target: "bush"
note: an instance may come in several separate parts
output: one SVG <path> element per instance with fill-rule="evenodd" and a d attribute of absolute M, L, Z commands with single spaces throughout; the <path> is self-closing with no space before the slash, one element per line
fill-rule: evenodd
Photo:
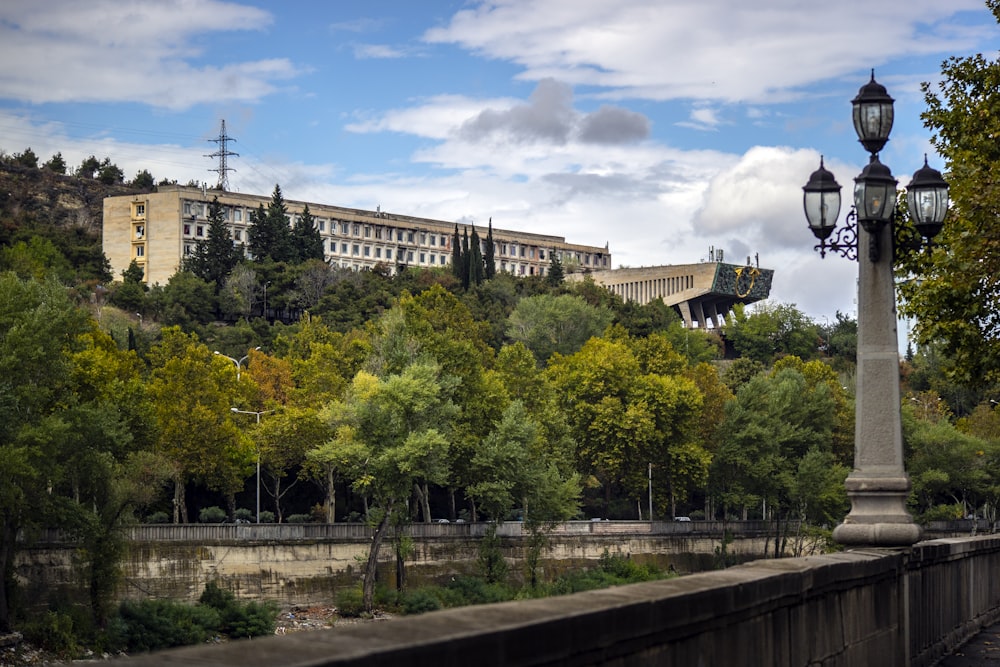
<path fill-rule="evenodd" d="M 127 601 L 122 603 L 119 609 L 119 621 L 114 624 L 119 646 L 129 652 L 154 651 L 172 647 L 200 643 L 216 633 L 220 618 L 218 611 L 206 605 L 190 605 L 168 600 Z"/>
<path fill-rule="evenodd" d="M 251 602 L 244 604 L 236 600 L 233 592 L 221 588 L 214 582 L 208 582 L 199 600 L 200 604 L 216 610 L 220 618 L 218 628 L 220 632 L 232 638 L 242 638 L 273 634 L 277 609 L 272 603 L 263 603 Z"/>
<path fill-rule="evenodd" d="M 202 508 L 199 513 L 199 521 L 202 523 L 221 523 L 225 521 L 227 517 L 226 512 L 217 506 L 208 507 Z"/>
<path fill-rule="evenodd" d="M 419 589 L 404 595 L 401 607 L 404 614 L 410 615 L 419 614 L 440 609 L 442 605 L 432 591 L 425 589 Z"/>
<path fill-rule="evenodd" d="M 146 517 L 146 523 L 151 524 L 165 524 L 169 523 L 170 519 L 169 515 L 165 512 L 161 511 L 157 511 L 152 513 Z"/>
<path fill-rule="evenodd" d="M 302 523 L 309 523 L 313 522 L 313 517 L 309 514 L 293 514 L 286 517 L 286 522 L 289 523 L 301 524 Z"/>
<path fill-rule="evenodd" d="M 259 517 L 260 515 L 260 523 L 274 523 L 275 519 L 274 513 L 270 511 L 261 511 Z"/>
<path fill-rule="evenodd" d="M 363 593 L 360 585 L 342 589 L 337 592 L 336 599 L 336 605 L 338 614 L 342 617 L 360 617 L 365 611 L 363 600 Z"/>
<path fill-rule="evenodd" d="M 234 520 L 241 522 L 253 522 L 255 518 L 254 512 L 252 510 L 245 508 L 237 508 L 234 513 Z"/>
<path fill-rule="evenodd" d="M 605 550 L 599 561 L 599 567 L 601 571 L 621 580 L 621 583 L 632 583 L 646 581 L 656 576 L 650 568 L 637 564 L 629 558 L 618 554 L 611 555 Z"/>
<path fill-rule="evenodd" d="M 25 640 L 39 647 L 57 654 L 63 658 L 70 658 L 79 653 L 80 647 L 77 642 L 77 635 L 72 616 L 59 612 L 49 611 L 34 619 L 21 629 Z"/>
<path fill-rule="evenodd" d="M 478 577 L 465 576 L 455 578 L 446 585 L 445 589 L 448 593 L 444 595 L 444 603 L 449 607 L 479 604 L 486 604 L 511 600 L 513 596 L 511 589 L 506 585 L 498 583 L 489 583 Z"/>

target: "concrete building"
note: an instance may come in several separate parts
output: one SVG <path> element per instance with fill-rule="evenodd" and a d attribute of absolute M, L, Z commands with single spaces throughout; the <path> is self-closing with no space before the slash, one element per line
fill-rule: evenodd
<path fill-rule="evenodd" d="M 184 257 L 193 252 L 198 241 L 207 239 L 209 203 L 217 196 L 235 243 L 246 251 L 251 212 L 270 202 L 271 197 L 174 185 L 161 185 L 152 193 L 105 198 L 103 213 L 103 249 L 117 278 L 133 259 L 143 268 L 147 284 L 164 284 L 178 270 Z M 450 264 L 455 223 L 383 212 L 353 209 L 309 202 L 308 206 L 323 238 L 326 260 L 332 265 L 358 270 L 384 264 L 394 272 L 399 266 L 440 267 Z M 611 270 L 611 255 L 608 248 L 569 243 L 561 237 L 493 228 L 496 270 L 522 276 L 547 274 L 553 251 L 567 270 Z M 285 200 L 291 225 L 302 211 L 307 202 Z M 477 225 L 481 241 L 485 243 L 486 225 Z M 459 224 L 460 235 L 464 233 L 471 225 Z"/>
<path fill-rule="evenodd" d="M 769 296 L 774 270 L 760 268 L 749 263 L 743 266 L 721 262 L 720 252 L 718 261 L 711 261 L 695 264 L 632 268 L 603 271 L 593 271 L 588 274 L 595 282 L 628 301 L 645 304 L 658 299 L 677 310 L 688 327 L 705 328 L 709 322 L 717 329 L 723 320 L 729 317 L 736 303 L 748 304 L 765 299 Z M 567 280 L 584 280 L 584 274 L 567 275 Z"/>

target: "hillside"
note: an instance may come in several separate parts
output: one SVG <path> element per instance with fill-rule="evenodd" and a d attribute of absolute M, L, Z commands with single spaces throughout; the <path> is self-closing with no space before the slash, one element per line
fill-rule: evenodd
<path fill-rule="evenodd" d="M 103 199 L 107 196 L 129 194 L 139 190 L 123 184 L 106 184 L 98 180 L 58 174 L 44 168 L 34 168 L 0 162 L 0 249 L 6 249 L 20 242 L 29 243 L 34 236 L 46 239 L 60 251 L 72 269 L 73 276 L 78 282 L 110 280 L 111 276 L 105 273 L 101 243 Z"/>

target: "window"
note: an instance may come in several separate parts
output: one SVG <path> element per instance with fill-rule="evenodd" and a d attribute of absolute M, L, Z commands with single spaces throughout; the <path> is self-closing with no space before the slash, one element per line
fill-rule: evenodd
<path fill-rule="evenodd" d="M 140 218 L 145 216 L 145 203 L 136 203 L 134 206 L 134 217 Z"/>
<path fill-rule="evenodd" d="M 357 257 L 360 253 L 360 246 L 356 244 L 355 243 L 352 247 L 352 254 Z"/>
<path fill-rule="evenodd" d="M 190 244 L 185 244 L 184 247 L 184 255 L 187 256 L 191 254 L 192 248 Z"/>
<path fill-rule="evenodd" d="M 448 244 L 447 237 L 442 235 L 440 238 L 440 245 L 443 247 L 447 247 Z"/>
<path fill-rule="evenodd" d="M 381 240 L 383 237 L 383 229 L 380 227 L 376 227 L 375 232 L 375 238 Z"/>
<path fill-rule="evenodd" d="M 407 235 L 407 242 L 409 243 L 413 243 L 414 241 L 414 233 L 412 232 L 408 232 Z"/>
<path fill-rule="evenodd" d="M 199 225 L 196 228 L 196 236 L 200 237 L 204 236 L 204 230 L 203 226 Z"/>
<path fill-rule="evenodd" d="M 401 243 L 404 239 L 404 232 L 401 230 L 397 230 L 397 241 Z"/>
<path fill-rule="evenodd" d="M 392 258 L 393 253 L 392 249 L 386 249 L 386 259 L 387 259 L 391 260 Z"/>
<path fill-rule="evenodd" d="M 520 246 L 519 250 L 520 256 L 521 258 L 525 257 L 525 248 L 524 246 Z"/>
<path fill-rule="evenodd" d="M 421 245 L 426 245 L 427 241 L 427 234 L 425 233 L 421 233 L 420 236 L 420 241 L 419 241 Z"/>
<path fill-rule="evenodd" d="M 233 212 L 233 218 L 235 222 L 242 222 L 243 218 L 243 214 L 242 209 L 236 208 Z"/>
<path fill-rule="evenodd" d="M 429 259 L 430 264 L 435 264 L 436 260 L 436 255 L 432 254 L 430 254 Z"/>
<path fill-rule="evenodd" d="M 144 255 L 144 246 L 142 245 L 138 245 L 135 247 L 136 251 L 136 257 L 143 257 Z"/>
<path fill-rule="evenodd" d="M 190 235 L 190 225 L 188 224 L 184 224 L 183 227 L 183 234 L 186 235 Z"/>
<path fill-rule="evenodd" d="M 371 228 L 365 225 L 364 230 L 364 237 L 366 238 L 370 238 L 371 236 Z"/>
<path fill-rule="evenodd" d="M 144 225 L 135 225 L 135 238 L 142 239 L 144 235 Z"/>
<path fill-rule="evenodd" d="M 319 220 L 318 221 L 318 228 L 320 232 L 325 232 L 325 221 L 321 219 Z"/>
<path fill-rule="evenodd" d="M 545 251 L 544 249 L 540 249 L 539 252 L 539 259 L 544 260 L 545 258 Z"/>
<path fill-rule="evenodd" d="M 432 235 L 429 237 L 430 246 L 435 246 L 436 244 L 436 236 Z"/>
<path fill-rule="evenodd" d="M 360 236 L 361 232 L 361 227 L 360 225 L 355 223 L 353 226 L 353 235 L 356 236 Z"/>
<path fill-rule="evenodd" d="M 344 255 L 348 254 L 348 244 L 342 242 L 341 247 L 341 254 L 345 254 Z"/>
<path fill-rule="evenodd" d="M 366 258 L 371 256 L 371 247 L 366 245 L 363 249 L 363 254 Z"/>
<path fill-rule="evenodd" d="M 337 249 L 337 244 L 335 241 L 331 241 L 330 244 L 330 251 L 331 253 L 335 253 Z"/>
<path fill-rule="evenodd" d="M 426 263 L 426 254 L 424 253 L 420 253 L 419 256 L 419 262 L 422 264 Z"/>
<path fill-rule="evenodd" d="M 382 256 L 382 248 L 380 247 L 376 247 L 375 252 L 375 257 L 377 258 L 381 258 Z"/>
<path fill-rule="evenodd" d="M 242 235 L 241 230 L 235 230 L 234 233 L 234 238 L 237 242 L 242 240 Z"/>
<path fill-rule="evenodd" d="M 351 232 L 349 232 L 350 226 L 349 228 L 349 223 L 345 222 L 341 223 L 341 228 L 342 234 L 347 235 Z"/>
<path fill-rule="evenodd" d="M 411 251 L 407 251 L 406 256 L 406 258 L 408 262 L 412 262 L 413 260 L 414 253 Z"/>

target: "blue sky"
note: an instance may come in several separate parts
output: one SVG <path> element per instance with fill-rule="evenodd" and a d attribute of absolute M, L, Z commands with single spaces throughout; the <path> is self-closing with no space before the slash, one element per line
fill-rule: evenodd
<path fill-rule="evenodd" d="M 158 179 L 216 181 L 211 158 L 221 118 L 234 141 L 229 182 L 235 191 L 269 194 L 277 182 L 289 198 L 453 220 L 563 236 L 572 241 L 610 247 L 616 267 L 705 261 L 712 246 L 740 264 L 750 255 L 776 271 L 772 300 L 795 304 L 814 320 L 855 313 L 856 265 L 837 257 L 818 258 L 801 209 L 801 188 L 823 154 L 849 200 L 852 180 L 867 160 L 850 123 L 850 102 L 872 70 L 896 100 L 896 125 L 882 158 L 904 186 L 929 151 L 931 164 L 939 168 L 919 116 L 924 107 L 919 83 L 938 81 L 943 59 L 979 53 L 995 59 L 1000 29 L 982 0 L 841 0 L 833 4 L 792 0 L 471 0 L 223 2 L 211 0 L 8 0 L 0 5 L 0 149 L 12 154 L 30 147 L 44 160 L 59 150 L 73 167 L 89 155 L 110 156 L 130 177 L 146 168 Z"/>

